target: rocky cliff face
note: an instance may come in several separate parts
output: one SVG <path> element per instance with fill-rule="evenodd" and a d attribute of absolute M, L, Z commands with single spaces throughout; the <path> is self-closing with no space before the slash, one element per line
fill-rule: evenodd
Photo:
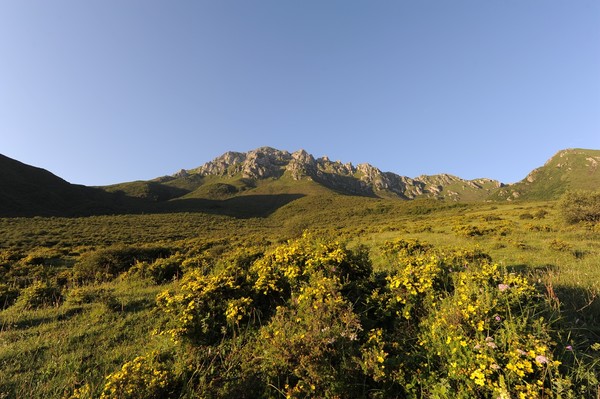
<path fill-rule="evenodd" d="M 196 169 L 178 172 L 178 176 L 198 175 L 203 176 L 238 177 L 246 179 L 275 179 L 287 176 L 294 180 L 309 179 L 334 190 L 350 194 L 411 199 L 422 196 L 460 200 L 465 190 L 472 194 L 480 191 L 483 197 L 490 189 L 500 187 L 501 183 L 488 179 L 479 179 L 468 181 L 446 174 L 431 176 L 420 176 L 414 179 L 389 172 L 384 172 L 367 163 L 355 166 L 350 163 L 342 163 L 338 161 L 332 161 L 327 157 L 315 158 L 303 149 L 292 153 L 268 147 L 262 147 L 245 153 L 228 152 Z"/>

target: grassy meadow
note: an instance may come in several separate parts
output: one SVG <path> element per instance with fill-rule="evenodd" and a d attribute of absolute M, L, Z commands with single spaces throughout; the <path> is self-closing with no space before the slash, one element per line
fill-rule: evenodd
<path fill-rule="evenodd" d="M 591 222 L 566 224 L 558 201 L 459 203 L 430 200 L 403 201 L 329 194 L 303 195 L 286 198 L 265 192 L 261 197 L 241 196 L 211 213 L 190 212 L 185 206 L 151 214 L 75 217 L 0 218 L 0 398 L 145 398 L 242 397 L 487 398 L 598 398 L 600 354 L 600 224 Z"/>

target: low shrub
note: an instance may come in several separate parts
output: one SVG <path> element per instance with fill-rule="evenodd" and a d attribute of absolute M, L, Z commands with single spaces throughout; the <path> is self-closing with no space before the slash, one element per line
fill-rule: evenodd
<path fill-rule="evenodd" d="M 526 212 L 519 215 L 519 219 L 523 220 L 527 220 L 534 219 L 534 215 L 528 212 Z"/>
<path fill-rule="evenodd" d="M 496 215 L 485 215 L 480 218 L 484 221 L 490 222 L 488 221 L 497 221 L 502 220 L 502 218 Z"/>
<path fill-rule="evenodd" d="M 171 397 L 175 379 L 169 365 L 160 358 L 157 352 L 146 356 L 139 356 L 123 365 L 120 370 L 113 373 L 107 376 L 105 384 L 99 399 L 159 399 Z"/>
<path fill-rule="evenodd" d="M 11 287 L 6 284 L 0 284 L 0 310 L 5 309 L 9 307 L 14 304 L 18 297 L 20 292 L 18 288 Z"/>
<path fill-rule="evenodd" d="M 473 237 L 486 235 L 491 233 L 495 231 L 494 227 L 471 225 L 455 225 L 452 229 L 458 236 Z"/>
<path fill-rule="evenodd" d="M 558 204 L 558 207 L 563 218 L 567 223 L 572 224 L 580 222 L 589 222 L 596 223 L 600 221 L 600 191 L 593 192 L 589 191 L 569 191 L 562 196 Z"/>
<path fill-rule="evenodd" d="M 182 262 L 183 260 L 181 255 L 175 255 L 168 258 L 160 258 L 151 263 L 145 261 L 137 262 L 127 271 L 127 275 L 131 276 L 135 276 L 152 279 L 155 284 L 162 284 L 177 278 L 182 274 Z"/>
<path fill-rule="evenodd" d="M 17 300 L 15 305 L 24 309 L 34 309 L 47 306 L 59 304 L 62 300 L 61 291 L 59 287 L 46 282 L 37 281 L 22 290 Z"/>
<path fill-rule="evenodd" d="M 108 281 L 114 278 L 119 274 L 125 272 L 137 262 L 154 262 L 156 259 L 170 256 L 171 249 L 159 247 L 152 247 L 148 248 L 140 247 L 115 246 L 82 255 L 73 268 L 73 276 L 76 281 L 81 282 L 99 282 Z"/>
<path fill-rule="evenodd" d="M 119 303 L 113 292 L 115 290 L 94 286 L 84 286 L 70 289 L 67 293 L 65 303 L 69 305 L 80 306 L 85 304 L 100 303 L 111 309 L 115 309 L 119 307 Z"/>
<path fill-rule="evenodd" d="M 556 230 L 550 226 L 546 224 L 541 225 L 535 224 L 528 224 L 526 227 L 528 231 L 537 232 L 553 232 Z"/>
<path fill-rule="evenodd" d="M 563 240 L 559 239 L 554 239 L 549 243 L 549 247 L 554 250 L 562 252 L 572 251 L 572 246 L 568 243 Z"/>

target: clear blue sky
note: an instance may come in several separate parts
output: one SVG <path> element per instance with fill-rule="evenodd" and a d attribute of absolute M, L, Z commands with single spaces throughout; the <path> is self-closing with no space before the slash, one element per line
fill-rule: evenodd
<path fill-rule="evenodd" d="M 100 185 L 156 177 L 199 166 L 228 150 L 247 151 L 264 145 L 291 151 L 303 148 L 313 154 L 356 164 L 368 162 L 383 170 L 409 176 L 447 172 L 464 178 L 491 177 L 508 183 L 518 181 L 560 149 L 574 147 L 600 149 L 600 2 L 596 0 L 359 0 L 213 0 L 209 1 L 99 0 L 4 0 L 0 2 L 0 153 L 46 169 L 75 184 Z"/>

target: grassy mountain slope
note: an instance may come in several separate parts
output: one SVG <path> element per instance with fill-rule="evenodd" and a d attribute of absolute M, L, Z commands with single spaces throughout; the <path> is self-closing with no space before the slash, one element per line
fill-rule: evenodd
<path fill-rule="evenodd" d="M 595 190 L 600 189 L 600 150 L 578 149 L 567 149 L 558 152 L 541 167 L 534 170 L 528 174 L 526 178 L 519 182 L 499 189 L 492 195 L 492 199 L 511 200 L 519 199 L 530 200 L 545 200 L 557 198 L 568 190 Z"/>
<path fill-rule="evenodd" d="M 155 202 L 164 201 L 187 194 L 190 190 L 160 183 L 156 181 L 137 181 L 133 182 L 117 184 L 103 187 L 105 191 L 130 197 L 145 199 Z"/>

